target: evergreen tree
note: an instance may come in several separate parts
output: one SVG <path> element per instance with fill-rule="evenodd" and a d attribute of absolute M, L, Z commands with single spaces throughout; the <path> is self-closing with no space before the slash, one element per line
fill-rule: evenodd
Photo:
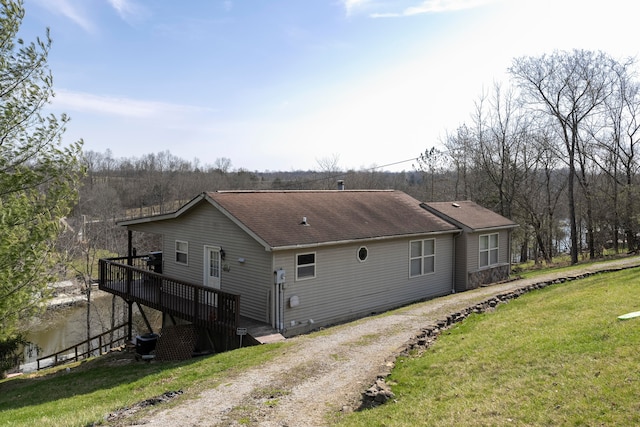
<path fill-rule="evenodd" d="M 68 214 L 77 198 L 77 187 L 83 172 L 80 162 L 82 141 L 64 147 L 61 139 L 68 119 L 64 114 L 59 117 L 44 114 L 43 110 L 53 96 L 51 73 L 46 62 L 51 45 L 48 30 L 43 38 L 27 44 L 17 35 L 25 13 L 22 0 L 0 0 L 0 342 L 13 338 L 19 334 L 21 322 L 39 312 L 47 295 L 47 284 L 55 280 L 53 251 L 56 237 L 61 229 L 61 219 Z"/>

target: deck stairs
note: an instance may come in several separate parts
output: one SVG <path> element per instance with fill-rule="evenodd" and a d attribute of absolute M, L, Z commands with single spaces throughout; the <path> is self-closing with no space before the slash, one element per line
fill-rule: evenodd
<path fill-rule="evenodd" d="M 239 326 L 247 329 L 247 335 L 258 344 L 265 344 L 283 341 L 287 339 L 269 324 L 252 320 L 241 316 L 240 319 Z"/>

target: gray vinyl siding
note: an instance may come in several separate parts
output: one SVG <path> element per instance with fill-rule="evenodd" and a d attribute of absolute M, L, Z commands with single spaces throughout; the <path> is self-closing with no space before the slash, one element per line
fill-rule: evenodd
<path fill-rule="evenodd" d="M 499 233 L 499 263 L 502 264 L 506 263 L 510 263 L 510 241 L 509 243 L 510 235 L 510 230 L 501 230 Z"/>
<path fill-rule="evenodd" d="M 383 241 L 318 248 L 310 250 L 275 252 L 275 268 L 284 268 L 287 272 L 287 282 L 285 288 L 284 335 L 289 336 L 316 327 L 340 322 L 403 305 L 415 301 L 451 293 L 453 280 L 453 238 L 451 234 L 434 237 L 436 241 L 435 273 L 409 278 L 409 241 L 433 238 L 429 236 L 411 239 L 405 238 Z M 296 254 L 316 252 L 316 278 L 295 281 L 295 266 Z M 362 245 L 368 248 L 368 259 L 363 262 L 358 261 L 357 252 Z M 293 308 L 289 306 L 289 299 L 295 295 L 299 300 L 299 305 Z"/>
<path fill-rule="evenodd" d="M 163 274 L 197 284 L 203 284 L 204 274 L 204 246 L 219 246 L 225 251 L 225 258 L 222 262 L 221 281 L 221 290 L 227 292 L 240 295 L 240 312 L 242 316 L 266 322 L 269 318 L 269 292 L 272 286 L 273 276 L 270 253 L 229 219 L 208 203 L 202 202 L 178 218 L 132 226 L 129 227 L 134 230 L 163 234 Z M 175 240 L 188 241 L 188 266 L 175 262 Z M 244 263 L 238 262 L 239 258 L 244 258 Z M 224 266 L 228 267 L 226 272 Z"/>
<path fill-rule="evenodd" d="M 479 239 L 480 233 L 465 233 L 466 237 L 467 259 L 467 270 L 465 273 L 476 271 L 479 269 Z M 499 242 L 500 245 L 500 239 Z"/>
<path fill-rule="evenodd" d="M 466 232 L 456 237 L 455 244 L 455 285 L 456 291 L 462 291 L 467 290 L 468 279 L 469 251 L 469 236 Z"/>

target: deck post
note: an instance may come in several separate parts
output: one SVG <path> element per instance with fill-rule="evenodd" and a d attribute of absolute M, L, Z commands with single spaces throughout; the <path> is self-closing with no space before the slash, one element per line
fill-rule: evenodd
<path fill-rule="evenodd" d="M 127 338 L 130 343 L 132 340 L 132 311 L 133 301 L 127 301 L 128 307 L 128 317 L 127 334 Z"/>
<path fill-rule="evenodd" d="M 127 230 L 128 236 L 128 253 L 127 251 L 128 257 L 128 265 L 133 265 L 133 253 L 132 236 L 132 232 L 131 230 Z"/>
<path fill-rule="evenodd" d="M 133 264 L 133 259 L 132 236 L 132 231 L 128 229 L 128 248 L 127 261 L 127 265 L 132 266 Z M 131 270 L 127 269 L 126 276 L 126 288 L 127 294 L 131 294 L 131 288 L 132 274 Z M 131 311 L 131 304 L 129 304 L 129 311 Z M 131 324 L 131 314 L 129 317 L 129 321 Z"/>
<path fill-rule="evenodd" d="M 140 303 L 138 302 L 136 302 L 136 304 L 141 315 L 149 331 L 149 333 L 153 333 L 154 332 L 150 323 Z"/>

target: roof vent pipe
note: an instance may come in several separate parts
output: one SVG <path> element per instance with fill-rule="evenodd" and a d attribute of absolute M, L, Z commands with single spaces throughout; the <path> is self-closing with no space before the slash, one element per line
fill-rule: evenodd
<path fill-rule="evenodd" d="M 337 189 L 340 190 L 344 190 L 345 188 L 344 181 L 342 180 L 338 180 L 337 183 Z"/>

